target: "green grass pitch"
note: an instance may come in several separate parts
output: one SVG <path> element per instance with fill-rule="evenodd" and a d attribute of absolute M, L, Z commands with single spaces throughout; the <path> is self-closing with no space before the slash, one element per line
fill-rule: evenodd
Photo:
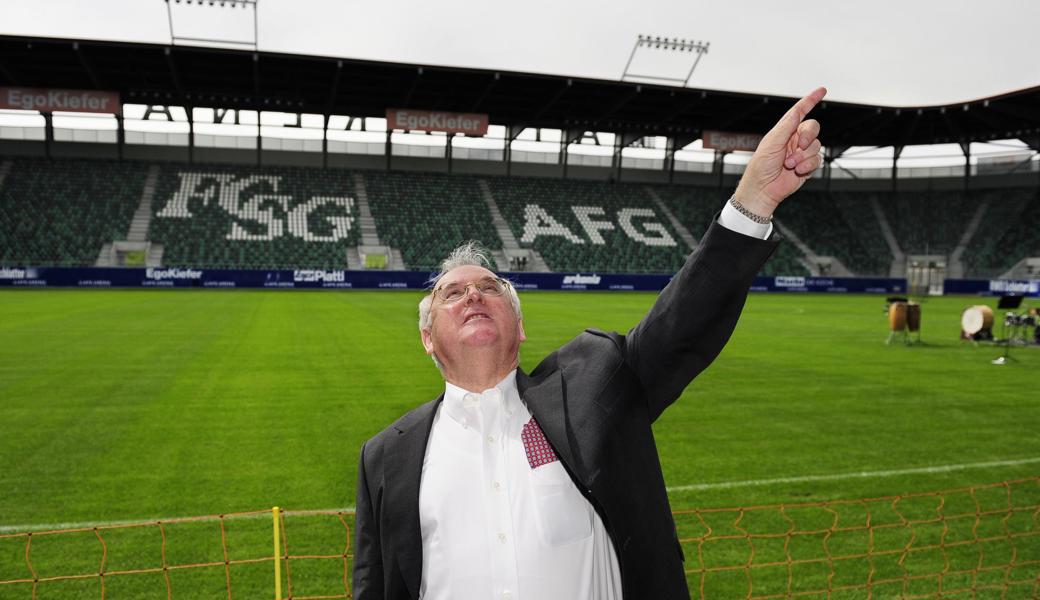
<path fill-rule="evenodd" d="M 407 410 L 437 395 L 444 384 L 420 344 L 416 327 L 418 292 L 13 290 L 0 293 L 0 534 L 58 525 L 130 521 L 266 509 L 276 505 L 294 510 L 352 508 L 360 444 Z M 1040 348 L 1013 348 L 1013 365 L 991 366 L 1000 349 L 958 341 L 960 312 L 983 299 L 956 297 L 923 300 L 922 346 L 886 345 L 887 325 L 883 297 L 870 295 L 752 294 L 728 348 L 654 427 L 674 509 L 772 505 L 938 491 L 1040 474 Z M 653 302 L 653 293 L 522 293 L 528 340 L 521 349 L 522 365 L 530 371 L 542 357 L 587 327 L 627 331 Z M 50 574 L 97 571 L 97 539 L 90 535 L 59 548 L 35 541 L 34 566 Z M 170 534 L 207 543 L 169 544 L 169 561 L 220 562 L 220 544 L 201 525 Z M 119 541 L 114 532 L 106 569 L 154 565 L 160 544 L 155 538 Z M 188 597 L 226 597 L 224 568 L 214 568 L 201 575 L 171 574 L 172 588 Z M 106 598 L 167 597 L 162 575 L 110 577 Z M 0 581 L 26 576 L 25 540 L 0 539 Z M 242 520 L 231 553 L 270 548 L 270 522 Z M 256 582 L 256 597 L 269 597 L 270 562 L 236 571 L 236 595 Z M 48 584 L 54 597 L 99 597 L 97 580 Z M 297 528 L 294 543 L 342 548 L 342 532 L 309 534 Z M 29 598 L 31 584 L 0 585 L 0 598 Z M 342 579 L 342 567 L 320 566 L 310 581 Z M 306 581 L 306 567 L 298 566 L 293 578 Z"/>

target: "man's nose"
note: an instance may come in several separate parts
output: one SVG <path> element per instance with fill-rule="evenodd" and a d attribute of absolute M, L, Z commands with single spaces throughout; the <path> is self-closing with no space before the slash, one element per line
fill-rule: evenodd
<path fill-rule="evenodd" d="M 466 299 L 468 304 L 475 301 L 483 302 L 484 297 L 482 292 L 478 288 L 476 284 L 472 284 L 466 286 Z"/>

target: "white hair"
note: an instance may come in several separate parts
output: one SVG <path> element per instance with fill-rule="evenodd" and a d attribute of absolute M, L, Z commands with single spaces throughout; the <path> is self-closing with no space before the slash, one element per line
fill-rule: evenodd
<path fill-rule="evenodd" d="M 442 277 L 453 269 L 464 266 L 478 266 L 494 272 L 489 253 L 479 242 L 471 240 L 455 248 L 441 263 L 439 272 L 430 279 L 428 287 L 429 292 L 419 303 L 419 315 L 418 326 L 421 331 L 429 330 L 432 325 L 432 311 L 433 293 Z M 518 319 L 522 319 L 522 315 L 519 297 L 512 283 L 506 280 L 507 295 Z M 431 354 L 432 359 L 439 370 L 443 371 L 443 366 L 435 354 Z"/>

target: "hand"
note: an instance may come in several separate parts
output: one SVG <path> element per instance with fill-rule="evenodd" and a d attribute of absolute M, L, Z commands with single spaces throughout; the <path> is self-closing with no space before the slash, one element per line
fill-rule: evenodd
<path fill-rule="evenodd" d="M 826 95 L 827 89 L 820 87 L 798 101 L 762 139 L 747 166 L 735 193 L 736 199 L 753 213 L 765 217 L 771 216 L 781 202 L 801 187 L 821 163 L 819 134 L 821 125 L 814 119 L 804 120 L 807 115 Z"/>

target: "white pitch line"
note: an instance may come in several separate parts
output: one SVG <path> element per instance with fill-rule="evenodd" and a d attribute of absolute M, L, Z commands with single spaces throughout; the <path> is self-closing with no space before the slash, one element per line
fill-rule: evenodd
<path fill-rule="evenodd" d="M 903 475 L 944 473 L 962 470 L 1023 465 L 1040 463 L 1040 456 L 1035 458 L 935 466 L 895 470 L 787 477 L 768 479 L 745 480 L 673 486 L 665 488 L 669 492 L 698 491 L 763 486 L 782 484 L 877 478 Z M 151 524 L 158 521 L 171 522 L 186 517 L 170 517 L 169 518 L 114 521 L 74 522 L 43 524 L 13 525 L 0 525 L 0 535 L 14 533 L 131 525 Z M 312 513 L 353 512 L 354 507 L 344 508 L 286 511 L 287 515 L 304 515 Z M 233 516 L 225 518 L 250 519 L 271 518 L 266 512 L 253 515 Z"/>
<path fill-rule="evenodd" d="M 1023 459 L 935 466 L 905 469 L 820 475 L 812 475 L 765 479 L 734 481 L 672 486 L 666 488 L 668 492 L 697 491 L 774 485 L 779 484 L 799 483 L 887 477 L 904 475 L 945 473 L 962 470 L 1023 465 L 1029 464 L 1040 463 L 1040 457 Z"/>

